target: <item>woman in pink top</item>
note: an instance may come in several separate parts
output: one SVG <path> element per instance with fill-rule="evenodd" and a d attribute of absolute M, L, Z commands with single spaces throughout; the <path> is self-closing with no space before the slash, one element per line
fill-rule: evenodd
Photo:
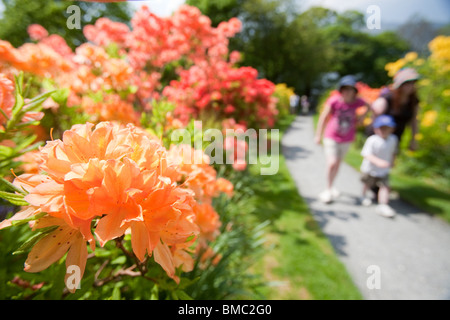
<path fill-rule="evenodd" d="M 358 120 L 356 111 L 360 106 L 366 106 L 369 111 L 369 104 L 362 99 L 357 97 L 356 79 L 353 76 L 349 75 L 343 77 L 339 83 L 339 90 L 340 94 L 331 96 L 326 102 L 323 110 L 319 118 L 315 138 L 315 143 L 320 144 L 323 136 L 323 141 L 324 149 L 327 160 L 327 189 L 319 195 L 320 200 L 326 203 L 330 203 L 335 198 L 339 196 L 339 191 L 332 186 L 337 174 L 342 160 L 347 152 L 350 145 L 355 139 L 356 129 L 357 122 L 366 115 L 362 115 Z"/>

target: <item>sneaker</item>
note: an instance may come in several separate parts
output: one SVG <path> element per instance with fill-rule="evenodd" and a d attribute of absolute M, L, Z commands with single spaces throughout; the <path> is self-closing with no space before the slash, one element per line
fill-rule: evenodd
<path fill-rule="evenodd" d="M 362 197 L 360 200 L 361 205 L 364 206 L 368 207 L 368 206 L 372 205 L 372 199 L 368 197 Z"/>
<path fill-rule="evenodd" d="M 395 212 L 389 205 L 385 204 L 379 204 L 376 209 L 377 213 L 384 217 L 386 217 L 391 218 L 395 216 Z"/>
<path fill-rule="evenodd" d="M 340 195 L 340 191 L 337 189 L 333 187 L 331 190 L 331 197 L 334 199 L 338 198 Z"/>
<path fill-rule="evenodd" d="M 328 189 L 319 194 L 319 198 L 323 203 L 327 203 L 327 204 L 332 202 L 332 193 Z"/>

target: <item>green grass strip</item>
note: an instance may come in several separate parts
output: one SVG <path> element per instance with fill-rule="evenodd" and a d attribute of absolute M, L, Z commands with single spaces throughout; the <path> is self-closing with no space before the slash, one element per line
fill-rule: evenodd
<path fill-rule="evenodd" d="M 353 300 L 362 299 L 362 296 L 349 275 L 345 267 L 337 257 L 328 239 L 323 233 L 311 214 L 305 202 L 300 195 L 286 165 L 284 157 L 280 154 L 279 163 L 279 171 L 276 175 L 259 176 L 260 172 L 258 165 L 250 165 L 250 172 L 259 182 L 254 187 L 253 204 L 256 208 L 255 217 L 261 221 L 270 221 L 266 244 L 267 252 L 256 267 L 272 285 L 264 288 L 261 293 L 269 299 L 276 299 Z"/>

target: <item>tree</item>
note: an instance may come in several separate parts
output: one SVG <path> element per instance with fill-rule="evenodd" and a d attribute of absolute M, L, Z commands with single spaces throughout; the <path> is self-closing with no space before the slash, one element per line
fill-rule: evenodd
<path fill-rule="evenodd" d="M 400 36 L 402 38 L 408 42 L 412 51 L 415 51 L 420 54 L 428 54 L 429 52 L 427 44 L 439 33 L 437 31 L 430 22 L 421 17 L 420 15 L 416 14 L 411 17 L 403 24 L 398 28 L 397 32 Z"/>
<path fill-rule="evenodd" d="M 376 35 L 372 35 L 363 31 L 364 21 L 364 15 L 356 11 L 347 11 L 336 16 L 336 21 L 325 26 L 326 32 L 331 41 L 335 54 L 332 70 L 337 72 L 342 76 L 348 74 L 358 75 L 362 81 L 372 86 L 377 87 L 384 85 L 390 80 L 384 68 L 386 63 L 397 59 L 405 53 L 409 48 L 408 43 L 399 37 L 396 33 L 387 31 Z"/>
<path fill-rule="evenodd" d="M 189 4 L 198 6 L 203 13 L 209 16 L 215 25 L 236 15 L 243 22 L 243 31 L 231 40 L 230 49 L 243 52 L 243 60 L 240 64 L 252 66 L 258 70 L 261 76 L 277 83 L 283 82 L 300 93 L 310 95 L 312 88 L 316 87 L 325 74 L 334 72 L 341 76 L 347 74 L 359 75 L 361 80 L 372 86 L 380 86 L 386 84 L 389 79 L 384 67 L 387 62 L 396 60 L 409 49 L 408 43 L 391 31 L 375 35 L 364 32 L 365 22 L 363 13 L 356 11 L 348 11 L 341 13 L 322 7 L 312 7 L 300 13 L 292 0 L 188 0 Z"/>
<path fill-rule="evenodd" d="M 81 8 L 81 27 L 87 24 L 93 24 L 99 17 L 106 17 L 119 22 L 129 23 L 131 16 L 131 11 L 127 3 L 98 3 L 78 2 L 58 0 L 0 0 L 5 7 L 2 18 L 0 21 L 0 39 L 10 41 L 14 46 L 18 46 L 30 40 L 27 31 L 27 27 L 31 24 L 39 24 L 46 28 L 50 33 L 58 34 L 67 40 L 68 45 L 73 48 L 86 41 L 81 29 L 69 29 L 67 26 L 67 20 L 71 14 L 66 11 L 68 7 L 75 4 Z"/>
<path fill-rule="evenodd" d="M 319 16 L 309 19 L 300 20 L 295 6 L 295 2 L 291 0 L 274 1 L 268 0 L 188 0 L 187 3 L 196 6 L 205 14 L 209 16 L 214 25 L 235 16 L 243 22 L 243 31 L 230 41 L 230 49 L 239 51 L 243 53 L 242 65 L 249 65 L 255 67 L 259 72 L 260 76 L 278 83 L 283 82 L 294 88 L 299 92 L 309 93 L 313 82 L 321 72 L 326 71 L 329 67 L 328 63 L 331 51 L 319 28 L 323 21 L 330 18 L 330 12 L 326 9 L 313 11 Z"/>
<path fill-rule="evenodd" d="M 186 4 L 190 5 L 195 6 L 200 9 L 201 12 L 209 17 L 210 17 L 213 26 L 217 26 L 221 21 L 226 21 L 234 17 L 239 17 L 242 11 L 242 6 L 245 1 L 243 0 L 187 0 Z"/>

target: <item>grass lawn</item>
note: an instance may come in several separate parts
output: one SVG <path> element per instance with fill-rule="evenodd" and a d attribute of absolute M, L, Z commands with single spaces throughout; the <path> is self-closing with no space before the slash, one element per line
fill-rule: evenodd
<path fill-rule="evenodd" d="M 344 266 L 338 259 L 330 243 L 312 216 L 306 204 L 299 194 L 285 163 L 284 158 L 280 156 L 278 174 L 261 176 L 258 164 L 250 166 L 250 172 L 258 182 L 253 187 L 254 194 L 253 203 L 255 207 L 254 216 L 261 221 L 270 220 L 268 230 L 265 253 L 255 267 L 255 272 L 263 274 L 264 278 L 272 284 L 261 289 L 262 295 L 269 299 L 311 299 L 320 300 L 331 299 L 336 300 L 349 299 L 354 300 L 363 298 L 352 281 Z"/>

